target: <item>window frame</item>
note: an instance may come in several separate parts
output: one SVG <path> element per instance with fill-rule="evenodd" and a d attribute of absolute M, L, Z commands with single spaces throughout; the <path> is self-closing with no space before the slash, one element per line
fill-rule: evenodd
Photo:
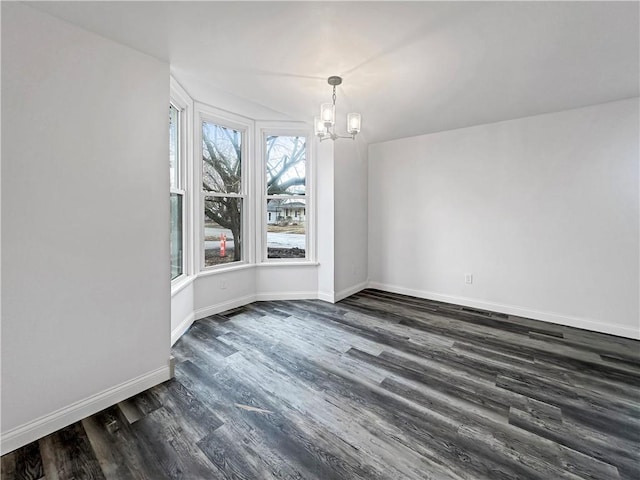
<path fill-rule="evenodd" d="M 182 274 L 171 280 L 171 289 L 172 295 L 179 291 L 194 278 L 192 237 L 193 223 L 193 204 L 191 192 L 192 188 L 192 125 L 193 101 L 187 93 L 177 82 L 174 78 L 170 76 L 170 89 L 169 104 L 178 110 L 178 153 L 179 157 L 178 166 L 178 188 L 174 188 L 169 184 L 169 194 L 178 194 L 182 196 L 182 245 L 183 257 Z"/>
<path fill-rule="evenodd" d="M 295 122 L 264 122 L 258 126 L 259 136 L 259 144 L 257 148 L 257 159 L 256 163 L 260 169 L 260 174 L 255 176 L 260 185 L 256 190 L 259 203 L 257 209 L 259 220 L 257 224 L 260 230 L 259 241 L 260 258 L 259 263 L 263 265 L 311 265 L 316 264 L 316 230 L 315 199 L 315 173 L 314 150 L 315 146 L 314 137 L 308 126 L 304 124 Z M 268 136 L 292 136 L 305 137 L 305 195 L 295 195 L 297 194 L 275 196 L 267 195 L 266 150 L 266 141 Z M 272 198 L 303 199 L 305 204 L 305 258 L 269 258 L 267 244 L 267 201 Z"/>
<path fill-rule="evenodd" d="M 186 205 L 187 201 L 186 176 L 186 146 L 187 142 L 186 133 L 186 118 L 185 108 L 181 107 L 174 99 L 170 97 L 169 102 L 169 108 L 173 107 L 177 112 L 177 140 L 175 173 L 176 181 L 173 187 L 169 181 L 169 196 L 178 195 L 181 199 L 180 203 L 181 209 L 181 240 L 182 258 L 181 273 L 170 280 L 172 286 L 178 283 L 188 275 L 187 260 L 187 246 L 186 235 L 187 231 L 186 224 L 186 214 L 187 210 Z"/>
<path fill-rule="evenodd" d="M 197 203 L 198 212 L 197 216 L 199 233 L 198 254 L 198 274 L 200 275 L 243 268 L 254 263 L 253 235 L 254 231 L 251 227 L 253 220 L 253 162 L 251 156 L 252 149 L 253 123 L 250 119 L 214 108 L 197 102 L 197 131 L 194 136 L 195 146 L 194 165 L 197 165 L 197 173 L 195 177 L 197 184 L 198 199 Z M 225 193 L 203 190 L 203 163 L 202 156 L 203 132 L 202 126 L 204 122 L 211 123 L 240 132 L 241 136 L 241 187 L 239 193 Z M 241 226 L 242 246 L 242 260 L 210 266 L 205 265 L 204 241 L 205 235 L 204 227 L 205 223 L 204 205 L 205 197 L 227 197 L 242 198 L 242 214 Z"/>

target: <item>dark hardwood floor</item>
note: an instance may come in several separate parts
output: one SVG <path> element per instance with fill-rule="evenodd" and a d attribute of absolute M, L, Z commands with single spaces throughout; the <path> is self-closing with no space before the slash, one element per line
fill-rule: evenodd
<path fill-rule="evenodd" d="M 264 301 L 197 321 L 172 349 L 177 361 L 176 378 L 2 457 L 2 479 L 274 479 L 491 479 L 565 479 L 638 480 L 640 476 L 640 342 L 540 322 L 367 289 L 334 305 L 316 301 Z"/>

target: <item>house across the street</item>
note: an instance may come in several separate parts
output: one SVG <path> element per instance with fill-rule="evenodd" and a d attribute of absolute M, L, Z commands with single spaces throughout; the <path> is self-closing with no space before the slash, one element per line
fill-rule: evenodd
<path fill-rule="evenodd" d="M 306 205 L 303 200 L 295 199 L 270 199 L 267 204 L 267 224 L 290 223 L 300 223 L 305 221 L 306 211 Z"/>

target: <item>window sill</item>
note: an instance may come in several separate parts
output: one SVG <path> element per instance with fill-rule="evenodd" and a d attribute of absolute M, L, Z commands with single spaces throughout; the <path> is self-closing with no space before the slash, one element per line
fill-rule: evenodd
<path fill-rule="evenodd" d="M 184 275 L 177 279 L 172 282 L 171 287 L 171 295 L 172 297 L 184 289 L 188 286 L 192 284 L 196 277 L 195 275 L 188 276 Z"/>
<path fill-rule="evenodd" d="M 255 266 L 260 267 L 275 267 L 296 266 L 318 266 L 320 262 L 308 261 L 267 261 L 259 263 Z"/>
<path fill-rule="evenodd" d="M 241 263 L 241 264 L 226 266 L 217 268 L 213 267 L 210 269 L 205 270 L 201 270 L 197 275 L 197 277 L 203 277 L 225 273 L 235 271 L 248 269 L 255 268 L 256 264 L 250 263 Z"/>
<path fill-rule="evenodd" d="M 236 271 L 254 268 L 271 267 L 310 267 L 319 266 L 320 262 L 306 261 L 303 262 L 299 261 L 282 261 L 280 262 L 245 263 L 243 263 L 238 265 L 228 266 L 217 268 L 213 268 L 209 270 L 203 270 L 193 277 L 189 277 L 192 282 L 194 278 L 204 277 Z"/>

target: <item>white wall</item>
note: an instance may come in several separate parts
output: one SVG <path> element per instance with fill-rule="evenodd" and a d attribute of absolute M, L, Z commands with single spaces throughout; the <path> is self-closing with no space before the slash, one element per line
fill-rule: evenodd
<path fill-rule="evenodd" d="M 369 275 L 374 287 L 506 312 L 629 337 L 639 337 L 639 144 L 638 97 L 601 105 L 387 142 L 369 146 Z M 473 285 L 464 284 L 464 273 L 473 273 Z"/>
<path fill-rule="evenodd" d="M 158 259 L 167 258 L 169 213 L 167 154 L 168 134 L 166 121 L 169 92 L 169 65 L 17 3 L 2 2 L 2 418 L 3 452 L 36 438 L 161 381 L 168 376 L 170 321 L 169 264 Z"/>
<path fill-rule="evenodd" d="M 247 267 L 207 274 L 202 274 L 194 281 L 194 298 L 195 318 L 198 319 L 249 303 L 255 300 L 256 288 L 255 268 L 252 264 Z"/>
<path fill-rule="evenodd" d="M 358 140 L 354 141 L 341 140 L 335 143 L 334 167 L 335 183 L 334 195 L 335 211 L 335 279 L 336 301 L 344 298 L 360 290 L 366 286 L 367 278 L 368 214 L 367 194 L 368 180 L 367 147 Z"/>
<path fill-rule="evenodd" d="M 171 298 L 171 345 L 173 345 L 188 328 L 195 319 L 194 312 L 194 282 L 190 281 L 183 286 L 172 293 Z"/>
<path fill-rule="evenodd" d="M 317 252 L 319 265 L 318 270 L 318 297 L 326 301 L 333 302 L 335 298 L 334 271 L 334 258 L 335 254 L 334 235 L 335 230 L 334 219 L 334 147 L 333 142 L 320 142 L 316 139 L 317 179 L 316 207 L 317 221 Z"/>
<path fill-rule="evenodd" d="M 317 298 L 318 284 L 318 266 L 314 264 L 292 266 L 282 265 L 262 264 L 255 269 L 256 281 L 256 299 L 259 300 L 308 298 Z"/>

